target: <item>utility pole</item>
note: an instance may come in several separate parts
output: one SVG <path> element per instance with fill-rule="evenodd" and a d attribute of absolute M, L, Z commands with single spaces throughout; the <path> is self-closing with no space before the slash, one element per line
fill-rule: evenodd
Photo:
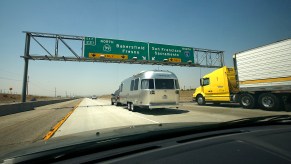
<path fill-rule="evenodd" d="M 27 97 L 28 95 L 28 86 L 29 80 L 29 76 L 27 76 L 27 84 L 26 89 L 27 87 L 26 92 Z"/>
<path fill-rule="evenodd" d="M 55 88 L 55 99 L 56 97 L 56 86 Z"/>

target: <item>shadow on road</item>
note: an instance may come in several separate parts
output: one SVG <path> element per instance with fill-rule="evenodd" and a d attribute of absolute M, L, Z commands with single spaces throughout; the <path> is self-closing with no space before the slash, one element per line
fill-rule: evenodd
<path fill-rule="evenodd" d="M 133 112 L 136 112 L 148 115 L 168 115 L 181 114 L 190 112 L 188 110 L 176 109 L 165 108 L 159 109 L 155 109 L 149 110 L 151 109 L 144 109 L 140 108 L 138 109 L 137 109 Z"/>
<path fill-rule="evenodd" d="M 201 106 L 194 102 L 184 102 L 179 104 L 181 104 L 181 105 L 180 109 L 181 108 L 184 106 L 202 107 L 205 106 L 214 107 L 219 107 L 234 108 L 241 108 L 239 104 L 237 103 L 219 103 L 221 104 L 208 103 L 204 105 Z"/>
<path fill-rule="evenodd" d="M 222 104 L 207 104 L 204 106 L 210 106 L 217 107 L 215 106 L 220 107 L 224 107 L 237 108 L 241 108 L 239 104 L 233 103 L 226 103 Z"/>
<path fill-rule="evenodd" d="M 243 110 L 244 108 L 241 107 L 240 104 L 236 103 L 222 103 L 220 104 L 208 103 L 204 105 L 200 106 L 196 103 L 194 103 L 184 102 L 183 104 L 182 102 L 180 108 L 183 108 L 183 106 L 190 107 L 188 106 L 193 107 L 217 107 L 232 108 L 239 109 L 239 108 Z M 267 111 L 284 111 L 291 112 L 291 105 L 289 102 L 287 103 L 281 108 L 277 110 L 264 110 Z M 258 107 L 254 109 L 251 110 L 263 110 Z"/>
<path fill-rule="evenodd" d="M 51 109 L 57 110 L 61 109 L 65 109 L 69 108 L 73 109 L 75 107 L 71 106 L 73 107 L 64 107 L 52 108 L 48 108 Z"/>

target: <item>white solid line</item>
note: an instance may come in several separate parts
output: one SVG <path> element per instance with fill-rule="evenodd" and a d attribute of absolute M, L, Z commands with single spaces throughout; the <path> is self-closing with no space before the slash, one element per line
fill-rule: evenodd
<path fill-rule="evenodd" d="M 131 113 L 139 117 L 148 121 L 155 122 L 153 123 L 161 124 L 158 122 L 147 118 L 137 115 L 139 114 Z"/>

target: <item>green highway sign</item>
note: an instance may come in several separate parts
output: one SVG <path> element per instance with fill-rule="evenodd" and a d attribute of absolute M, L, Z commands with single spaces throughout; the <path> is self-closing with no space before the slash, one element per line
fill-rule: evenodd
<path fill-rule="evenodd" d="M 176 62 L 183 63 L 190 62 L 188 61 L 194 62 L 193 48 L 187 47 L 176 46 L 159 44 L 151 43 L 149 45 L 149 56 L 150 60 L 159 61 L 163 61 L 165 60 L 169 62 Z"/>
<path fill-rule="evenodd" d="M 191 61 L 193 64 L 194 60 L 193 48 L 187 47 L 168 45 L 159 44 L 142 42 L 130 41 L 120 40 L 101 38 L 89 37 L 85 37 L 84 47 L 84 57 L 89 58 L 101 58 L 121 60 L 133 60 L 131 59 L 156 62 L 164 62 L 164 61 L 176 63 L 187 63 Z"/>
<path fill-rule="evenodd" d="M 85 42 L 84 57 L 95 58 L 101 58 L 101 57 L 105 58 L 126 60 L 127 59 L 133 59 L 135 56 L 137 60 L 148 60 L 148 43 L 131 41 L 119 40 L 111 39 L 99 38 L 89 37 L 85 37 Z"/>

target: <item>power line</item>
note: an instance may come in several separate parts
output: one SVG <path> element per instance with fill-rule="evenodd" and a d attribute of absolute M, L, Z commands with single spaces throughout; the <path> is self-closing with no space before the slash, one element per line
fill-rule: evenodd
<path fill-rule="evenodd" d="M 5 70 L 7 69 L 0 68 L 1 72 L 5 72 L 11 74 L 20 75 L 22 74 L 18 73 Z"/>
<path fill-rule="evenodd" d="M 56 86 L 54 90 L 51 90 L 46 88 L 39 84 L 40 83 L 41 83 L 42 82 L 36 81 L 38 80 L 33 80 L 38 82 L 40 82 L 39 83 L 34 82 L 31 81 L 31 79 L 29 80 L 30 86 L 30 88 L 34 88 L 36 87 L 42 90 L 44 90 L 55 93 L 55 97 L 56 95 Z M 0 79 L 7 80 L 11 81 L 22 82 L 22 80 L 10 78 L 4 77 L 0 77 Z M 59 92 L 67 92 L 67 90 L 58 89 Z M 32 84 L 34 85 L 31 85 Z M 27 90 L 28 92 L 28 89 Z"/>
<path fill-rule="evenodd" d="M 15 79 L 3 77 L 0 77 L 0 79 L 8 80 L 15 81 L 23 81 L 21 80 Z"/>

